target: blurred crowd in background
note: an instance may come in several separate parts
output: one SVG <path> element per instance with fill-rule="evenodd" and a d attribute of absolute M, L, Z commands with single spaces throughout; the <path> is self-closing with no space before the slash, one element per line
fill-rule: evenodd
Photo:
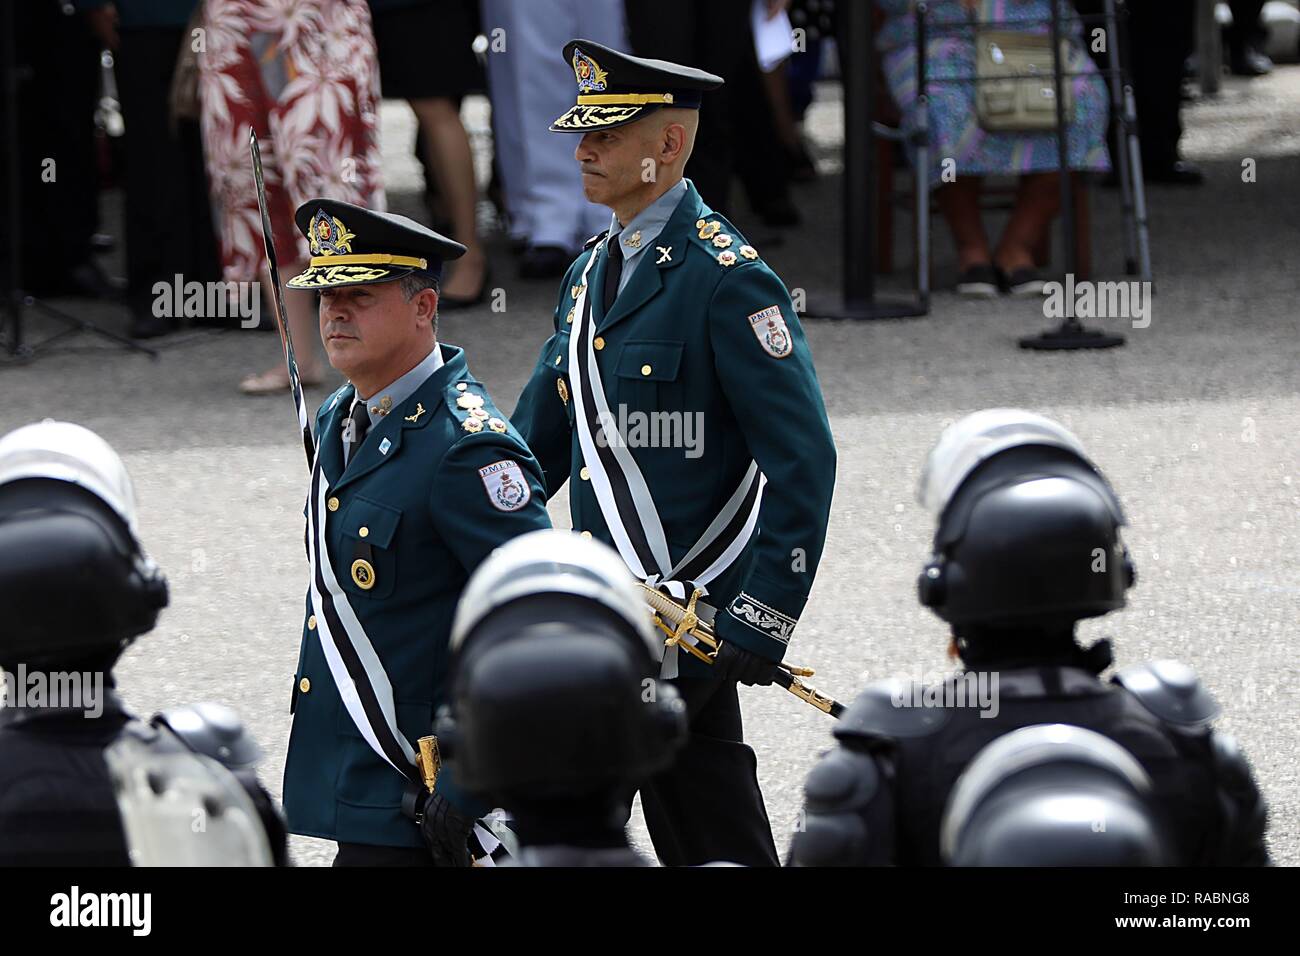
<path fill-rule="evenodd" d="M 726 87 L 705 95 L 700 134 L 687 171 L 707 202 L 749 231 L 774 235 L 801 222 L 797 187 L 819 175 L 800 128 L 819 83 L 835 83 L 845 51 L 837 0 L 104 0 L 2 0 L 13 7 L 21 218 L 0 232 L 21 247 L 21 287 L 35 294 L 110 298 L 129 307 L 132 336 L 144 338 L 170 333 L 178 321 L 152 309 L 157 282 L 264 281 L 261 224 L 248 156 L 247 129 L 257 130 L 266 167 L 268 200 L 282 276 L 299 271 L 308 251 L 291 218 L 297 204 L 319 195 L 387 209 L 380 100 L 406 101 L 419 124 L 414 148 L 426 175 L 421 218 L 469 247 L 442 284 L 441 310 L 477 305 L 493 284 L 493 269 L 533 281 L 559 278 L 585 239 L 609 225 L 609 211 L 584 200 L 571 137 L 551 134 L 546 126 L 573 102 L 573 76 L 560 51 L 570 37 L 585 37 L 641 55 L 697 66 L 726 77 Z M 931 96 L 932 157 L 955 157 L 964 180 L 949 184 L 930 177 L 959 254 L 960 279 L 1033 280 L 1033 249 L 1056 215 L 1056 149 L 1034 147 L 1051 133 L 992 134 L 974 128 L 973 92 L 959 86 Z M 1179 155 L 1179 108 L 1198 69 L 1193 57 L 1197 0 L 1129 0 L 1126 31 L 1147 179 L 1198 186 L 1202 173 Z M 905 124 L 915 109 L 915 0 L 875 0 L 881 116 Z M 1248 77 L 1268 73 L 1269 27 L 1292 28 L 1289 53 L 1295 56 L 1295 3 L 1235 0 L 1222 5 L 1224 69 Z M 1109 97 L 1090 65 L 1075 78 L 1069 167 L 1103 176 L 1108 170 Z M 931 0 L 932 18 L 1044 21 L 1053 0 Z M 1018 175 L 1020 183 L 1011 219 L 997 244 L 983 235 L 978 183 L 985 172 Z M 490 100 L 493 160 L 490 181 L 481 189 L 460 107 L 473 94 Z M 946 33 L 931 40 L 926 53 L 935 75 L 973 58 L 973 40 Z M 314 304 L 308 292 L 286 298 L 291 324 L 314 337 Z M 287 386 L 279 365 L 244 379 L 244 391 L 265 394 Z M 112 188 L 124 192 L 122 225 L 101 223 L 99 193 Z M 97 256 L 124 246 L 125 276 L 107 275 Z M 1104 0 L 1057 0 L 1061 12 L 1097 14 Z M 492 231 L 504 232 L 513 262 L 487 250 Z M 772 23 L 798 40 L 772 56 Z M 305 381 L 321 377 L 320 359 L 300 356 Z M 1104 68 L 1075 18 L 1067 28 Z"/>

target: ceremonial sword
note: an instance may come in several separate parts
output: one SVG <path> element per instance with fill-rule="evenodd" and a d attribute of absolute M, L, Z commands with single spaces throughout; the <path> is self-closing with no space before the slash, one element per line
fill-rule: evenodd
<path fill-rule="evenodd" d="M 701 593 L 697 588 L 685 606 L 657 589 L 642 582 L 637 582 L 642 590 L 642 596 L 653 613 L 655 625 L 668 636 L 666 645 L 680 647 L 706 663 L 713 664 L 720 644 L 711 625 L 696 614 L 696 603 Z M 772 681 L 813 706 L 837 719 L 841 717 L 845 709 L 843 704 L 803 683 L 801 678 L 812 676 L 815 671 L 781 662 Z M 688 637 L 709 649 L 704 651 L 687 639 Z"/>
<path fill-rule="evenodd" d="M 272 284 L 277 326 L 280 334 L 293 396 L 309 469 L 314 468 L 315 450 L 313 438 L 308 418 L 290 330 L 282 295 L 278 268 L 267 204 L 259 143 L 255 130 L 250 126 L 249 144 L 261 218 L 266 259 Z"/>

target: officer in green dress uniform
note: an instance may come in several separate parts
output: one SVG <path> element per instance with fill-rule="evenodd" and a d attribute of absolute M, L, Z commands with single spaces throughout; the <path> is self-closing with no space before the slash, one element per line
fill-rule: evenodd
<path fill-rule="evenodd" d="M 419 738 L 431 735 L 435 711 L 443 698 L 452 614 L 469 575 L 494 548 L 519 534 L 549 526 L 541 467 L 468 369 L 463 349 L 436 342 L 438 287 L 442 261 L 462 255 L 464 247 L 406 218 L 320 198 L 301 205 L 295 217 L 312 250 L 309 268 L 286 285 L 320 292 L 320 332 L 331 364 L 351 380 L 326 401 L 316 416 L 316 452 L 306 512 L 311 577 L 292 705 L 294 716 L 285 770 L 284 803 L 291 832 L 338 841 L 337 865 L 469 865 L 467 846 L 475 815 L 487 811 L 458 790 L 450 773 L 439 774 L 433 794 L 426 793 L 414 761 Z"/>
<path fill-rule="evenodd" d="M 574 529 L 614 546 L 634 575 L 683 600 L 702 586 L 722 649 L 712 665 L 670 648 L 661 676 L 675 678 L 689 709 L 692 735 L 673 766 L 641 786 L 642 803 L 658 856 L 669 865 L 716 861 L 776 865 L 777 857 L 757 778 L 754 752 L 744 743 L 736 683 L 769 684 L 805 605 L 821 555 L 834 482 L 836 453 L 807 343 L 785 286 L 734 226 L 712 211 L 683 174 L 696 131 L 701 92 L 724 81 L 700 70 L 634 57 L 586 40 L 573 40 L 563 50 L 577 77 L 577 103 L 550 128 L 582 135 L 575 152 L 588 198 L 614 210 L 610 230 L 590 240 L 563 280 L 554 326 L 513 418 L 544 469 L 548 495 L 569 480 Z"/>

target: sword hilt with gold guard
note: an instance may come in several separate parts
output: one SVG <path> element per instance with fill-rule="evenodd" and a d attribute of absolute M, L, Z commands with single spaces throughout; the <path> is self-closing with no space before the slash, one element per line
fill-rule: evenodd
<path fill-rule="evenodd" d="M 717 639 L 712 625 L 698 616 L 695 608 L 702 591 L 696 587 L 684 606 L 663 592 L 642 582 L 638 582 L 651 612 L 655 626 L 667 635 L 665 646 L 681 648 L 707 664 L 714 664 L 721 642 Z M 800 667 L 783 662 L 778 665 L 778 672 L 774 682 L 814 707 L 837 718 L 844 712 L 844 706 L 832 698 L 803 683 L 799 678 L 813 676 L 812 668 Z"/>
<path fill-rule="evenodd" d="M 441 765 L 441 761 L 437 738 L 433 736 L 428 736 L 417 739 L 418 751 L 416 758 L 416 766 L 427 792 L 433 793 Z"/>

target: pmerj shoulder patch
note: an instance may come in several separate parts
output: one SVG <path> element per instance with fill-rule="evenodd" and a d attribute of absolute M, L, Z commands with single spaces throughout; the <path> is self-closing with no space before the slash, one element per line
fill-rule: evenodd
<path fill-rule="evenodd" d="M 499 461 L 479 469 L 479 474 L 491 503 L 499 510 L 509 512 L 518 510 L 526 505 L 531 498 L 531 488 L 518 463 L 509 459 Z"/>
<path fill-rule="evenodd" d="M 792 339 L 779 305 L 774 304 L 748 316 L 748 321 L 760 344 L 768 354 L 776 358 L 784 358 L 791 354 L 793 347 Z"/>

